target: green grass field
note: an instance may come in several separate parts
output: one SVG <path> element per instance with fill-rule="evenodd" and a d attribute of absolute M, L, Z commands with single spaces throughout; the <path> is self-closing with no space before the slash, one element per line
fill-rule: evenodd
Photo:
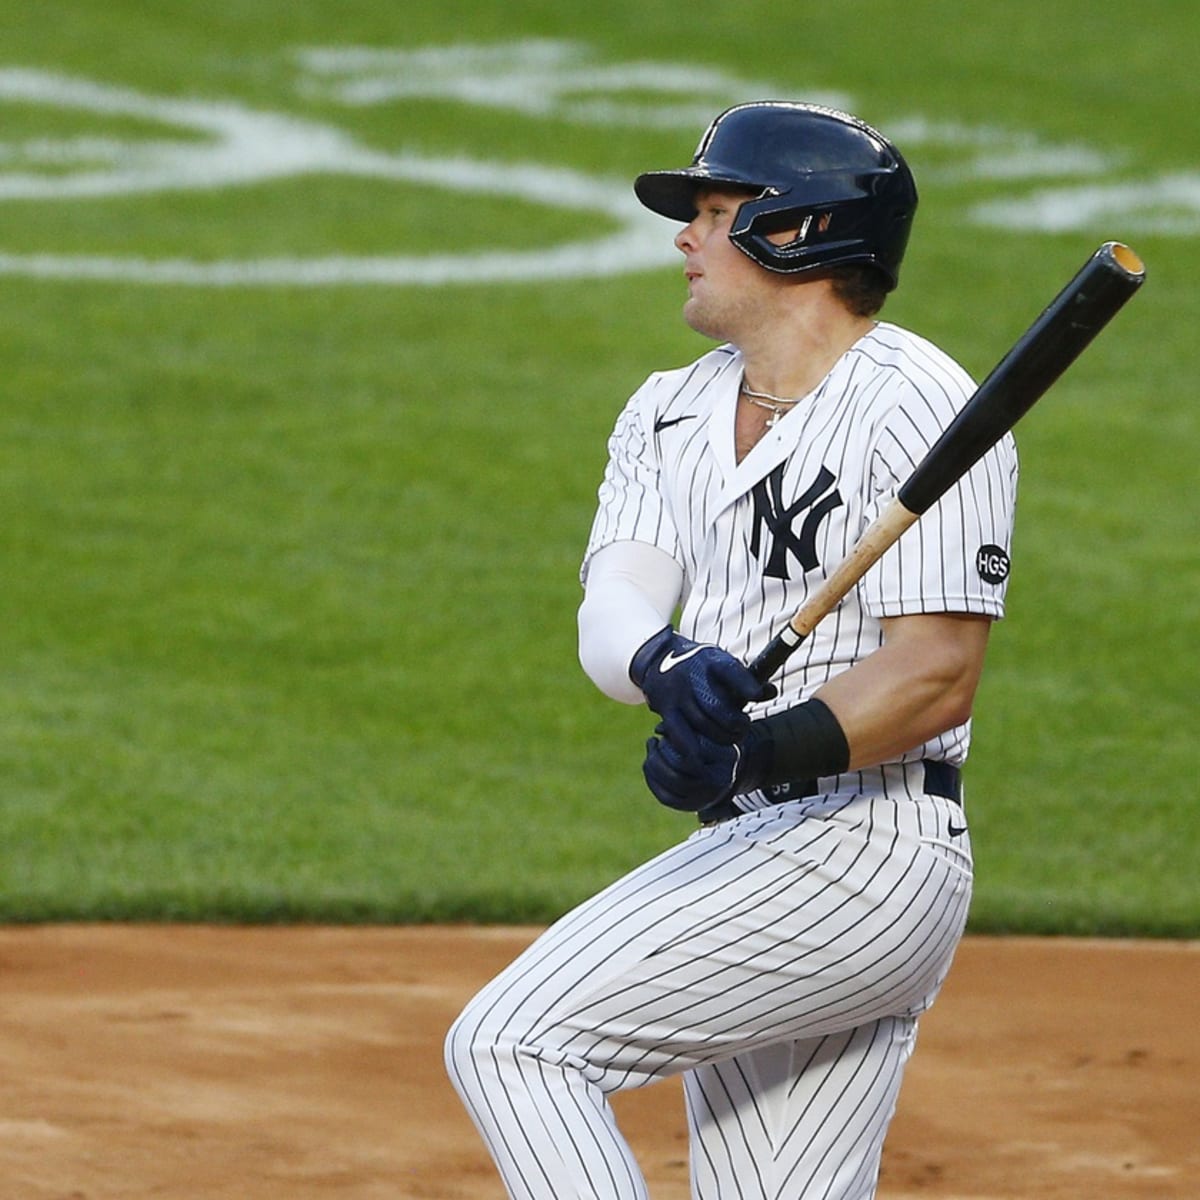
<path fill-rule="evenodd" d="M 1150 265 L 1143 291 L 1018 429 L 1023 471 L 1008 619 L 995 629 L 967 785 L 978 866 L 975 930 L 1200 936 L 1195 728 L 1200 581 L 1196 507 L 1195 280 L 1200 270 L 1199 79 L 1179 49 L 1195 22 L 1187 0 L 1151 0 L 1126 16 L 1074 0 L 1048 7 L 1025 0 L 966 10 L 933 0 L 863 0 L 802 8 L 787 28 L 768 4 L 436 5 L 402 13 L 364 0 L 221 0 L 195 7 L 45 0 L 35 23 L 0 14 L 0 498 L 0 776 L 6 837 L 0 849 L 0 919 L 443 920 L 544 921 L 691 828 L 644 792 L 639 761 L 650 718 L 600 697 L 575 664 L 576 574 L 615 412 L 650 370 L 687 361 L 705 347 L 678 319 L 683 287 L 668 239 L 628 213 L 629 183 L 639 170 L 685 162 L 707 118 L 732 101 L 770 94 L 841 101 L 895 135 L 916 169 L 923 200 L 901 287 L 884 315 L 929 335 L 981 377 L 1103 239 L 1128 240 Z M 623 237 L 643 255 L 631 270 L 597 243 Z M 547 253 L 578 242 L 583 266 Z"/>

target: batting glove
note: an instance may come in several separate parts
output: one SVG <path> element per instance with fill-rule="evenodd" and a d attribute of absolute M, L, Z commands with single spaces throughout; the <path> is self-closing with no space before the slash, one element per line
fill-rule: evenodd
<path fill-rule="evenodd" d="M 761 786 L 771 764 L 771 744 L 768 738 L 755 737 L 753 729 L 737 742 L 726 744 L 695 735 L 683 725 L 664 721 L 654 730 L 658 736 L 647 741 L 643 772 L 647 785 L 661 804 L 678 811 L 699 812 L 732 796 Z"/>
<path fill-rule="evenodd" d="M 697 643 L 666 627 L 646 641 L 635 654 L 630 665 L 630 678 L 643 691 L 650 709 L 664 718 L 673 728 L 682 724 L 693 735 L 729 746 L 747 732 L 751 720 L 744 710 L 748 703 L 773 698 L 778 692 L 773 685 L 760 683 L 742 662 L 714 645 Z"/>
<path fill-rule="evenodd" d="M 661 803 L 676 810 L 701 812 L 736 795 L 794 780 L 817 779 L 846 772 L 850 762 L 850 749 L 844 730 L 833 711 L 819 698 L 813 697 L 803 703 L 750 724 L 745 734 L 732 743 L 719 742 L 697 734 L 677 715 L 665 717 L 654 732 L 659 736 L 648 741 L 643 770 L 649 788 Z"/>

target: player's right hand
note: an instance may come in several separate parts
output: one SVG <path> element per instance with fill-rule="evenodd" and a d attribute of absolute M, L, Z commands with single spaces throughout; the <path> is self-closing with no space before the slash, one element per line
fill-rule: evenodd
<path fill-rule="evenodd" d="M 751 720 L 745 710 L 747 704 L 772 698 L 777 694 L 774 685 L 760 683 L 743 663 L 715 645 L 696 643 L 666 626 L 643 644 L 635 654 L 630 665 L 630 678 L 643 691 L 650 709 L 672 724 L 682 722 L 694 735 L 730 746 L 747 732 Z"/>
<path fill-rule="evenodd" d="M 680 811 L 699 812 L 732 796 L 761 786 L 771 762 L 772 746 L 770 740 L 749 735 L 729 745 L 694 735 L 679 722 L 665 719 L 654 729 L 657 736 L 647 741 L 643 772 L 648 788 L 663 805 Z M 763 726 L 759 723 L 752 727 L 760 731 Z"/>

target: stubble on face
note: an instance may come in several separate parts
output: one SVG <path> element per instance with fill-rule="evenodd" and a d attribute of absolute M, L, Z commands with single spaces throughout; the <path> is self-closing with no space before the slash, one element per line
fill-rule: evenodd
<path fill-rule="evenodd" d="M 699 215 L 694 225 L 681 236 L 680 247 L 685 253 L 689 292 L 682 314 L 686 324 L 702 336 L 739 345 L 762 328 L 771 317 L 778 297 L 779 282 L 741 251 L 727 236 L 738 206 L 748 197 L 742 194 L 713 191 L 698 193 L 697 201 Z"/>
<path fill-rule="evenodd" d="M 731 269 L 714 270 L 689 283 L 690 294 L 683 307 L 683 317 L 686 324 L 702 336 L 739 345 L 763 330 L 776 319 L 777 290 L 763 269 L 731 245 L 728 250 L 735 257 L 727 266 Z"/>

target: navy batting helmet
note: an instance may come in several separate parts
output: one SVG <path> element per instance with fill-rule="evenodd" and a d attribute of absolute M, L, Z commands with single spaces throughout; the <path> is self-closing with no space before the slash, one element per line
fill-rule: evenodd
<path fill-rule="evenodd" d="M 879 268 L 894 289 L 917 205 L 917 192 L 910 170 L 898 150 L 876 130 L 849 114 L 821 106 L 786 101 L 760 101 L 731 107 L 715 119 L 704 135 L 689 168 L 640 174 L 634 190 L 645 207 L 673 219 L 690 223 L 696 214 L 695 197 L 700 188 L 727 186 L 752 189 L 759 194 L 741 204 L 730 230 L 729 239 L 753 260 L 771 271 L 793 274 L 856 262 Z M 797 239 L 778 246 L 765 235 L 797 229 Z"/>

